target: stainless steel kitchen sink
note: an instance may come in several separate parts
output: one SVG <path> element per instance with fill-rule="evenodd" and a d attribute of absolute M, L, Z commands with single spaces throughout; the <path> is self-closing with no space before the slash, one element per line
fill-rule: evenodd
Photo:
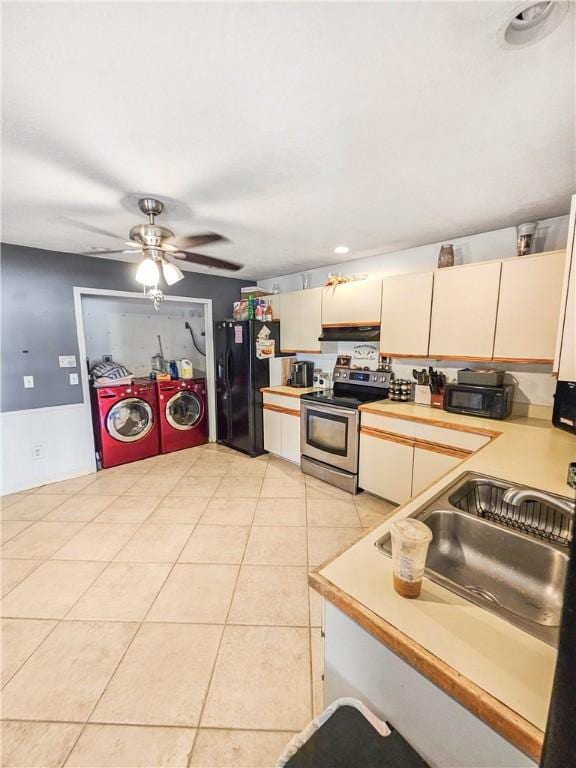
<path fill-rule="evenodd" d="M 506 620 L 551 645 L 556 645 L 568 555 L 567 544 L 571 535 L 573 516 L 562 509 L 569 500 L 550 496 L 551 505 L 538 497 L 518 505 L 507 503 L 506 492 L 515 487 L 510 483 L 473 473 L 466 473 L 447 489 L 411 515 L 429 526 L 433 534 L 427 557 L 426 574 L 432 580 Z M 375 543 L 386 555 L 392 552 L 389 532 Z"/>

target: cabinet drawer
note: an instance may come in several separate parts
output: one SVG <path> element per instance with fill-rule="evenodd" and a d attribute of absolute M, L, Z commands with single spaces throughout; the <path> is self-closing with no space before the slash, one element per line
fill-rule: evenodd
<path fill-rule="evenodd" d="M 271 405 L 277 408 L 281 408 L 290 411 L 295 411 L 300 412 L 300 397 L 292 397 L 283 395 L 279 395 L 265 392 L 263 395 L 263 400 L 264 406 Z"/>
<path fill-rule="evenodd" d="M 469 451 L 475 451 L 490 441 L 491 437 L 486 435 L 480 435 L 463 431 L 419 423 L 414 423 L 415 428 L 414 435 L 417 440 L 419 439 Z"/>
<path fill-rule="evenodd" d="M 361 411 L 361 426 L 365 427 L 374 428 L 382 431 L 396 434 L 408 437 L 413 437 L 415 433 L 415 422 L 411 421 L 383 416 L 369 412 Z"/>

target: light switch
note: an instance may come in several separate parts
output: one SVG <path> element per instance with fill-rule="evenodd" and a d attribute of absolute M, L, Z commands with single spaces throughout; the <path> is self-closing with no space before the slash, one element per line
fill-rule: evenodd
<path fill-rule="evenodd" d="M 77 373 L 70 373 L 69 376 L 69 381 L 70 385 L 78 385 L 79 381 L 79 378 Z"/>
<path fill-rule="evenodd" d="M 23 379 L 24 384 L 24 388 L 34 388 L 34 377 L 32 376 L 24 376 Z"/>
<path fill-rule="evenodd" d="M 60 355 L 59 358 L 59 367 L 64 368 L 73 368 L 77 367 L 76 359 L 76 355 Z"/>

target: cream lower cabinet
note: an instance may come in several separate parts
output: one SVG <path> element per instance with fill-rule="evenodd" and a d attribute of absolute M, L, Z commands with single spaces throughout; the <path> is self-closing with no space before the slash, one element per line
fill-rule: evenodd
<path fill-rule="evenodd" d="M 263 408 L 264 444 L 264 448 L 271 453 L 295 463 L 300 463 L 300 416 L 299 407 L 300 403 L 298 399 L 265 394 Z M 285 402 L 289 405 L 279 405 Z"/>
<path fill-rule="evenodd" d="M 386 437 L 361 430 L 360 439 L 359 474 L 359 486 L 369 492 L 399 504 L 406 502 L 412 495 L 413 442 L 408 439 Z"/>
<path fill-rule="evenodd" d="M 282 427 L 281 450 L 281 456 L 289 461 L 300 464 L 300 416 L 291 414 L 282 414 Z"/>
<path fill-rule="evenodd" d="M 264 445 L 264 449 L 269 452 L 280 456 L 282 452 L 282 412 L 270 409 L 264 406 L 263 413 Z"/>
<path fill-rule="evenodd" d="M 369 412 L 361 412 L 359 475 L 359 485 L 364 490 L 400 504 L 417 495 L 489 441 L 492 435 L 462 432 L 428 424 L 416 423 L 406 420 L 379 416 Z"/>
<path fill-rule="evenodd" d="M 463 457 L 440 452 L 436 450 L 427 449 L 417 446 L 414 448 L 412 482 L 412 496 L 416 496 L 427 487 L 456 466 L 461 462 Z"/>
<path fill-rule="evenodd" d="M 290 292 L 279 295 L 279 313 L 281 320 L 280 328 L 281 348 L 282 352 L 302 352 L 317 353 L 321 351 L 319 337 L 322 331 L 321 320 L 322 287 L 305 290 Z"/>

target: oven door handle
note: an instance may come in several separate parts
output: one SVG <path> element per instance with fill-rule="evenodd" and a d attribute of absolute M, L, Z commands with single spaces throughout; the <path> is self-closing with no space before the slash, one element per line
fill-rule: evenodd
<path fill-rule="evenodd" d="M 354 420 L 358 413 L 356 409 L 341 408 L 336 406 L 321 404 L 313 404 L 309 402 L 302 402 L 301 405 L 305 410 L 313 409 L 329 415 L 334 414 L 343 415 Z"/>

